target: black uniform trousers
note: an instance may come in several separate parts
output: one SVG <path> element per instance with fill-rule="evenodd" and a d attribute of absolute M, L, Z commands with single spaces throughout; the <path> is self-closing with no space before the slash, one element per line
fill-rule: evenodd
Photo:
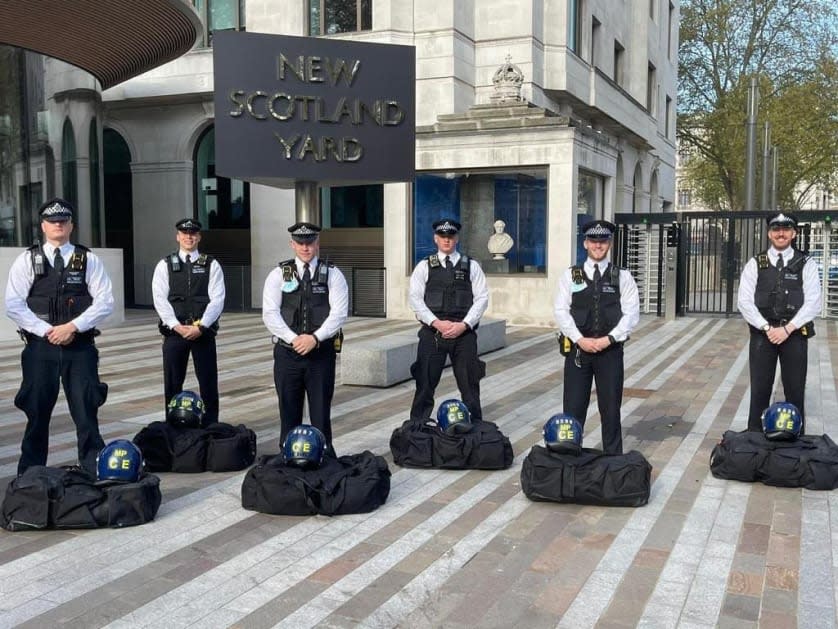
<path fill-rule="evenodd" d="M 52 413 L 58 397 L 60 382 L 63 386 L 72 419 L 76 426 L 79 463 L 90 473 L 95 474 L 97 455 L 104 446 L 98 424 L 98 409 L 105 401 L 107 394 L 107 385 L 100 382 L 98 375 L 98 351 L 91 337 L 87 335 L 79 335 L 71 344 L 64 346 L 54 345 L 45 340 L 30 335 L 21 356 L 22 374 L 22 384 L 15 398 L 15 405 L 27 415 L 27 422 L 21 446 L 21 455 L 18 465 L 18 475 L 33 465 L 46 465 L 48 452 L 49 428 Z"/>
<path fill-rule="evenodd" d="M 286 437 L 292 429 L 302 424 L 304 399 L 308 400 L 311 425 L 320 430 L 325 436 L 328 450 L 332 450 L 331 405 L 335 387 L 336 363 L 336 354 L 332 340 L 322 341 L 319 346 L 303 357 L 291 348 L 277 342 L 274 348 L 274 383 L 278 395 L 281 424 L 281 432 L 280 443 L 284 443 Z"/>
<path fill-rule="evenodd" d="M 624 367 L 623 344 L 617 343 L 598 353 L 584 353 L 575 346 L 565 360 L 563 400 L 564 412 L 571 415 L 584 426 L 591 395 L 591 388 L 595 379 L 597 394 L 597 403 L 601 418 L 602 448 L 608 454 L 622 454 L 621 415 L 620 411 L 623 393 Z"/>
<path fill-rule="evenodd" d="M 199 384 L 200 394 L 205 406 L 205 411 L 202 423 L 204 427 L 219 420 L 219 401 L 216 342 L 215 335 L 205 330 L 197 340 L 188 340 L 175 333 L 164 337 L 162 349 L 163 361 L 165 407 L 172 398 L 183 390 L 190 354 L 192 355 L 196 378 Z"/>
<path fill-rule="evenodd" d="M 780 364 L 785 401 L 792 403 L 797 407 L 803 420 L 801 434 L 804 434 L 805 422 L 804 400 L 807 373 L 808 339 L 797 331 L 791 334 L 787 340 L 778 345 L 771 343 L 766 334 L 750 326 L 749 363 L 751 393 L 748 423 L 748 431 L 762 431 L 761 415 L 770 404 L 778 359 Z"/>
<path fill-rule="evenodd" d="M 450 356 L 453 372 L 463 401 L 469 410 L 471 422 L 482 421 L 479 381 L 485 374 L 485 364 L 478 359 L 477 336 L 473 330 L 468 330 L 455 339 L 445 339 L 432 327 L 423 325 L 418 332 L 417 360 L 411 367 L 411 373 L 416 383 L 416 389 L 409 417 L 416 421 L 425 421 L 434 414 L 434 395 L 448 356 Z"/>

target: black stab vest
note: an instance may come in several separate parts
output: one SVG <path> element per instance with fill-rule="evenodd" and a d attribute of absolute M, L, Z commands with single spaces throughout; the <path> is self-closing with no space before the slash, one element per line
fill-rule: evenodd
<path fill-rule="evenodd" d="M 311 334 L 321 327 L 330 314 L 328 279 L 329 269 L 333 266 L 318 259 L 317 268 L 311 269 L 312 277 L 311 282 L 305 283 L 297 276 L 295 259 L 280 262 L 278 266 L 283 270 L 283 282 L 288 282 L 294 279 L 299 283 L 294 290 L 290 292 L 283 291 L 280 312 L 285 323 L 297 334 Z"/>
<path fill-rule="evenodd" d="M 803 278 L 803 268 L 809 257 L 798 250 L 794 250 L 794 254 L 791 259 L 780 272 L 775 266 L 771 264 L 766 250 L 755 257 L 758 269 L 756 287 L 754 297 L 755 304 L 762 316 L 772 325 L 776 325 L 788 322 L 798 312 L 804 301 Z"/>
<path fill-rule="evenodd" d="M 620 301 L 619 268 L 609 263 L 602 275 L 597 291 L 594 285 L 594 281 L 588 278 L 584 272 L 583 267 L 573 266 L 571 272 L 571 280 L 573 284 L 585 283 L 585 289 L 571 292 L 571 300 L 570 311 L 578 329 L 586 337 L 599 337 L 607 335 L 617 324 L 623 316 Z"/>
<path fill-rule="evenodd" d="M 32 245 L 29 249 L 35 275 L 34 281 L 27 298 L 27 305 L 38 317 L 52 325 L 60 325 L 71 321 L 90 307 L 93 301 L 86 282 L 87 248 L 77 244 L 69 262 L 61 273 L 57 273 L 52 265 L 48 264 L 41 245 Z"/>
<path fill-rule="evenodd" d="M 176 316 L 181 324 L 190 324 L 201 319 L 210 300 L 208 292 L 211 265 L 213 258 L 205 254 L 200 254 L 194 262 L 182 262 L 177 251 L 165 258 L 168 267 L 169 289 L 168 300 L 172 306 Z"/>
<path fill-rule="evenodd" d="M 428 276 L 424 296 L 424 302 L 438 319 L 454 321 L 462 321 L 465 317 L 473 304 L 473 295 L 470 277 L 470 259 L 463 254 L 451 270 L 445 268 L 443 261 L 439 259 L 438 254 L 432 254 L 428 259 Z"/>

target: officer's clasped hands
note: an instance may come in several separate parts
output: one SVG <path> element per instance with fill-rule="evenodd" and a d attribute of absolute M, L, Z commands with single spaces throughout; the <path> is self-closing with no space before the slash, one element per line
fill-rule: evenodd
<path fill-rule="evenodd" d="M 781 327 L 772 327 L 765 333 L 771 343 L 778 345 L 784 342 L 789 338 L 790 334 L 785 326 Z"/>
<path fill-rule="evenodd" d="M 54 345 L 68 345 L 73 341 L 77 329 L 73 323 L 68 321 L 68 323 L 52 327 L 46 334 L 47 340 Z"/>
<path fill-rule="evenodd" d="M 317 338 L 312 334 L 299 334 L 292 342 L 292 347 L 299 355 L 305 355 L 309 353 L 317 347 Z"/>

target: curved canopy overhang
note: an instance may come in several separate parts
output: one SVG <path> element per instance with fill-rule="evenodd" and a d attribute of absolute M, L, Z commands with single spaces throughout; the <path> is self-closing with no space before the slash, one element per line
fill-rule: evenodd
<path fill-rule="evenodd" d="M 67 62 L 89 72 L 97 78 L 105 89 L 174 59 L 191 49 L 202 27 L 200 20 L 187 0 L 0 0 L 0 43 L 27 49 Z"/>

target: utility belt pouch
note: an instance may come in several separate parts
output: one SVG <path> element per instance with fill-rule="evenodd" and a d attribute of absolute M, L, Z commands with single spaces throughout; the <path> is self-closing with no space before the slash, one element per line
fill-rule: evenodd
<path fill-rule="evenodd" d="M 561 356 L 569 356 L 573 349 L 573 343 L 570 338 L 566 336 L 562 333 L 557 333 L 557 338 Z"/>
<path fill-rule="evenodd" d="M 801 335 L 806 338 L 810 338 L 815 336 L 815 329 L 814 322 L 810 321 L 803 325 L 799 330 Z"/>

